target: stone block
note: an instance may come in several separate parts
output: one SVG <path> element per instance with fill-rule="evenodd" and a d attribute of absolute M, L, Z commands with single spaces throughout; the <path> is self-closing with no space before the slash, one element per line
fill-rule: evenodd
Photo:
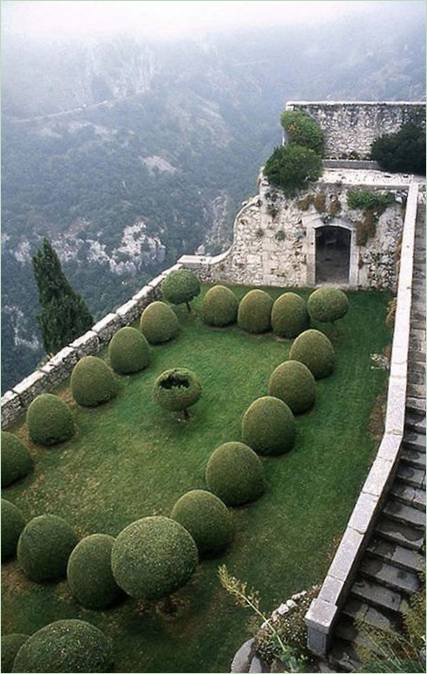
<path fill-rule="evenodd" d="M 121 317 L 114 313 L 110 313 L 93 326 L 92 329 L 98 336 L 101 343 L 107 343 L 115 333 L 122 325 Z"/>
<path fill-rule="evenodd" d="M 231 666 L 231 672 L 234 673 L 248 672 L 252 658 L 253 652 L 254 639 L 253 638 L 244 642 L 235 655 L 232 661 Z"/>
<path fill-rule="evenodd" d="M 370 529 L 373 523 L 376 511 L 379 501 L 379 497 L 362 491 L 358 499 L 354 508 L 348 524 L 349 527 L 362 534 L 366 534 Z"/>
<path fill-rule="evenodd" d="M 358 560 L 363 551 L 363 544 L 364 536 L 359 532 L 352 528 L 347 527 L 328 571 L 328 575 L 338 579 L 345 584 L 350 582 L 353 571 Z"/>
<path fill-rule="evenodd" d="M 362 489 L 362 493 L 368 494 L 380 498 L 388 485 L 390 478 L 391 480 L 393 466 L 392 462 L 381 457 L 377 457 L 372 466 Z"/>
<path fill-rule="evenodd" d="M 121 306 L 116 310 L 117 315 L 119 315 L 123 324 L 124 325 L 128 325 L 134 322 L 139 316 L 141 312 L 139 306 L 139 302 L 133 298 Z"/>
<path fill-rule="evenodd" d="M 89 330 L 81 336 L 72 342 L 70 345 L 77 353 L 79 358 L 88 355 L 95 354 L 99 351 L 101 344 L 97 333 L 92 330 Z"/>
<path fill-rule="evenodd" d="M 383 437 L 377 454 L 377 458 L 383 459 L 387 461 L 390 461 L 394 464 L 397 459 L 399 454 L 402 441 L 402 437 L 398 434 L 388 434 L 386 433 Z"/>
<path fill-rule="evenodd" d="M 406 378 L 390 377 L 389 382 L 387 401 L 387 407 L 385 425 L 385 432 L 387 433 L 402 434 L 404 426 L 405 414 L 406 392 Z"/>
<path fill-rule="evenodd" d="M 56 354 L 44 365 L 39 369 L 47 375 L 46 384 L 47 389 L 51 389 L 66 379 L 79 359 L 78 352 L 70 346 L 66 346 Z"/>
<path fill-rule="evenodd" d="M 25 408 L 41 393 L 45 391 L 48 384 L 48 375 L 40 370 L 36 370 L 18 384 L 12 389 L 19 397 L 24 408 Z"/>
<path fill-rule="evenodd" d="M 321 587 L 320 592 L 318 598 L 322 600 L 327 603 L 337 605 L 341 597 L 344 585 L 342 581 L 334 577 L 327 575 Z"/>
<path fill-rule="evenodd" d="M 330 640 L 335 622 L 337 618 L 338 612 L 337 606 L 327 602 L 317 597 L 312 603 L 305 617 L 305 622 L 307 626 L 307 645 L 310 650 L 317 655 L 322 656 L 326 654 L 329 647 Z"/>
<path fill-rule="evenodd" d="M 2 429 L 6 428 L 16 421 L 24 411 L 24 408 L 21 400 L 19 396 L 16 392 L 9 390 L 1 397 L 1 427 Z"/>

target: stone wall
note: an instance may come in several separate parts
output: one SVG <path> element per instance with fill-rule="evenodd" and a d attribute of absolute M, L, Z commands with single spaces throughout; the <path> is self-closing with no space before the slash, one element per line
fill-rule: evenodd
<path fill-rule="evenodd" d="M 315 119 L 325 133 L 326 147 L 325 157 L 329 159 L 369 159 L 372 142 L 381 135 L 398 131 L 402 124 L 418 119 L 425 126 L 425 102 L 311 102 L 299 101 L 287 103 L 286 110 L 300 110 L 305 112 Z"/>

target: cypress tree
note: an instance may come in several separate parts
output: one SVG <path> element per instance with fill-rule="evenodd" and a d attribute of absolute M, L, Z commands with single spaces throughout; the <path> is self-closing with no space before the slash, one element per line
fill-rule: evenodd
<path fill-rule="evenodd" d="M 59 259 L 49 240 L 45 238 L 42 245 L 33 258 L 33 269 L 38 289 L 41 312 L 37 317 L 42 333 L 45 350 L 49 354 L 55 353 L 89 329 L 93 324 L 93 319 L 85 302 L 81 296 L 74 291 L 63 273 Z"/>

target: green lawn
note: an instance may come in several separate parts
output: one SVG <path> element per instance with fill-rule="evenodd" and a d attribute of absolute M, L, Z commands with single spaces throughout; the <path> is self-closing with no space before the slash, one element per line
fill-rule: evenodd
<path fill-rule="evenodd" d="M 237 534 L 232 545 L 222 557 L 202 562 L 189 584 L 177 593 L 180 609 L 175 617 L 165 617 L 156 607 L 129 599 L 109 610 L 100 613 L 80 608 L 70 595 L 66 583 L 33 584 L 24 577 L 14 561 L 3 565 L 3 633 L 18 632 L 30 633 L 54 620 L 74 617 L 91 621 L 114 639 L 116 672 L 227 672 L 235 650 L 246 637 L 247 611 L 236 607 L 220 585 L 215 571 L 220 563 L 226 563 L 233 574 L 259 589 L 265 610 L 271 610 L 293 593 L 321 580 L 329 564 L 331 551 L 341 535 L 373 457 L 376 442 L 368 430 L 374 402 L 386 390 L 386 372 L 372 367 L 370 354 L 382 353 L 391 336 L 384 323 L 389 294 L 377 292 L 349 292 L 350 311 L 335 330 L 326 328 L 338 352 L 336 373 L 316 383 L 317 398 L 314 410 L 297 418 L 297 442 L 289 455 L 263 459 L 268 485 L 265 495 L 252 505 L 232 510 Z M 3 496 L 17 504 L 28 518 L 45 513 L 57 514 L 71 523 L 81 536 L 97 532 L 116 535 L 133 520 L 152 514 L 168 515 L 177 498 L 190 489 L 204 487 L 204 467 L 213 449 L 225 441 L 240 440 L 240 420 L 249 403 L 266 393 L 269 374 L 287 357 L 290 341 L 278 340 L 272 335 L 252 336 L 236 328 L 214 329 L 203 325 L 197 315 L 200 297 L 191 316 L 178 308 L 182 331 L 175 341 L 153 349 L 152 365 L 140 374 L 121 378 L 121 391 L 114 401 L 95 409 L 73 408 L 79 432 L 71 441 L 53 449 L 30 446 L 36 461 L 34 473 L 18 484 L 3 490 Z M 176 366 L 190 367 L 199 375 L 203 386 L 202 398 L 193 408 L 190 422 L 179 422 L 152 403 L 151 390 L 154 379 L 164 369 Z M 29 442 L 24 426 L 13 429 Z M 65 385 L 59 393 L 69 400 L 69 391 Z M 268 289 L 274 298 L 284 291 Z M 234 288 L 240 296 L 246 289 Z"/>

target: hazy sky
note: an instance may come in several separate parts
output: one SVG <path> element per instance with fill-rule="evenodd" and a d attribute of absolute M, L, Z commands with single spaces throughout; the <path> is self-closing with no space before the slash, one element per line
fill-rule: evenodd
<path fill-rule="evenodd" d="M 42 1 L 32 0 L 3 0 L 2 5 L 2 24 L 4 32 L 19 33 L 29 37 L 50 37 L 99 35 L 115 32 L 137 32 L 154 37 L 196 36 L 201 33 L 248 27 L 265 27 L 275 25 L 284 25 L 295 22 L 319 22 L 330 21 L 345 15 L 370 11 L 389 12 L 418 7 L 421 13 L 425 6 L 423 0 L 354 1 L 344 0 L 327 1 L 249 0 L 194 0 L 190 1 L 150 0 L 117 1 L 59 0 Z"/>

